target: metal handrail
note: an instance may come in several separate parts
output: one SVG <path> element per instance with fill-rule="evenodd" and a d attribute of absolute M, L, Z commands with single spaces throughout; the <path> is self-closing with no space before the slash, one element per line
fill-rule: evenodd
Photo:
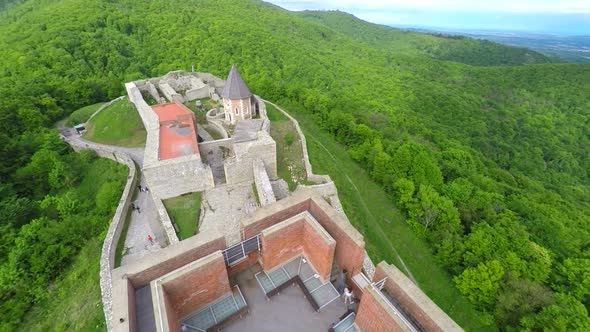
<path fill-rule="evenodd" d="M 352 312 L 349 314 L 341 320 L 336 324 L 332 327 L 334 328 L 338 327 L 341 324 L 352 315 L 353 316 L 355 316 L 355 314 L 356 313 Z M 354 323 L 354 320 L 353 321 Z"/>
<path fill-rule="evenodd" d="M 379 295 L 389 306 L 394 312 L 412 332 L 419 332 L 414 326 L 413 324 L 408 321 L 404 314 L 399 311 L 383 293 L 382 291 L 378 289 L 373 285 L 372 285 L 377 291 Z"/>

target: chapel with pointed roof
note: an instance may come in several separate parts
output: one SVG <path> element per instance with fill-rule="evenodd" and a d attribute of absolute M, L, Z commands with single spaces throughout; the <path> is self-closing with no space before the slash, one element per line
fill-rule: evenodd
<path fill-rule="evenodd" d="M 242 120 L 252 119 L 255 114 L 256 110 L 253 99 L 253 95 L 245 83 L 234 64 L 231 69 L 222 92 L 222 96 L 225 113 L 225 120 L 234 125 L 237 121 Z"/>

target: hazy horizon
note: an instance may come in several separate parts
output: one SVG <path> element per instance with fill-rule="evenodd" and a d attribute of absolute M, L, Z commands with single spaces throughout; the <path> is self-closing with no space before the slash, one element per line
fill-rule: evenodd
<path fill-rule="evenodd" d="M 493 2 L 482 2 L 476 3 L 465 0 L 416 0 L 412 1 L 400 0 L 366 0 L 360 4 L 356 1 L 350 0 L 268 0 L 269 2 L 290 10 L 340 10 L 354 15 L 362 19 L 370 22 L 392 26 L 442 28 L 446 29 L 515 31 L 558 34 L 565 35 L 590 35 L 590 1 L 567 0 L 561 1 L 557 4 L 550 0 L 497 0 Z"/>

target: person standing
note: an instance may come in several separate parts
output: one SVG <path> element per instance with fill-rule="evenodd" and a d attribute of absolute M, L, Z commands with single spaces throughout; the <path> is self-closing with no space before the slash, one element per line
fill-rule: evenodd
<path fill-rule="evenodd" d="M 152 243 L 153 245 L 153 239 L 151 235 L 147 235 L 149 236 L 147 238 L 151 245 Z"/>
<path fill-rule="evenodd" d="M 352 299 L 353 293 L 346 287 L 344 290 L 343 296 L 344 298 L 344 304 L 346 305 L 354 303 Z"/>

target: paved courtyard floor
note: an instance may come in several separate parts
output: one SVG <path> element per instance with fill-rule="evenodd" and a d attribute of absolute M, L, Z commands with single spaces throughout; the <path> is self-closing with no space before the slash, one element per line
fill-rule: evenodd
<path fill-rule="evenodd" d="M 225 235 L 226 242 L 227 246 L 237 243 L 241 241 L 240 228 L 240 220 L 245 216 L 251 213 L 257 208 L 257 204 L 252 187 L 250 183 L 235 185 L 223 185 L 205 191 L 202 200 L 202 208 L 203 218 L 199 229 L 204 230 L 212 228 L 216 228 L 220 233 Z"/>
<path fill-rule="evenodd" d="M 313 308 L 304 295 L 303 291 L 296 285 L 290 286 L 268 300 L 255 279 L 255 274 L 262 268 L 257 264 L 231 278 L 233 282 L 238 284 L 245 298 L 250 312 L 242 318 L 231 323 L 222 331 L 231 332 L 249 332 L 253 331 L 262 332 L 299 332 L 304 331 L 308 332 L 319 331 L 325 332 L 345 314 L 347 309 L 340 298 L 324 307 L 320 312 L 315 312 Z"/>

